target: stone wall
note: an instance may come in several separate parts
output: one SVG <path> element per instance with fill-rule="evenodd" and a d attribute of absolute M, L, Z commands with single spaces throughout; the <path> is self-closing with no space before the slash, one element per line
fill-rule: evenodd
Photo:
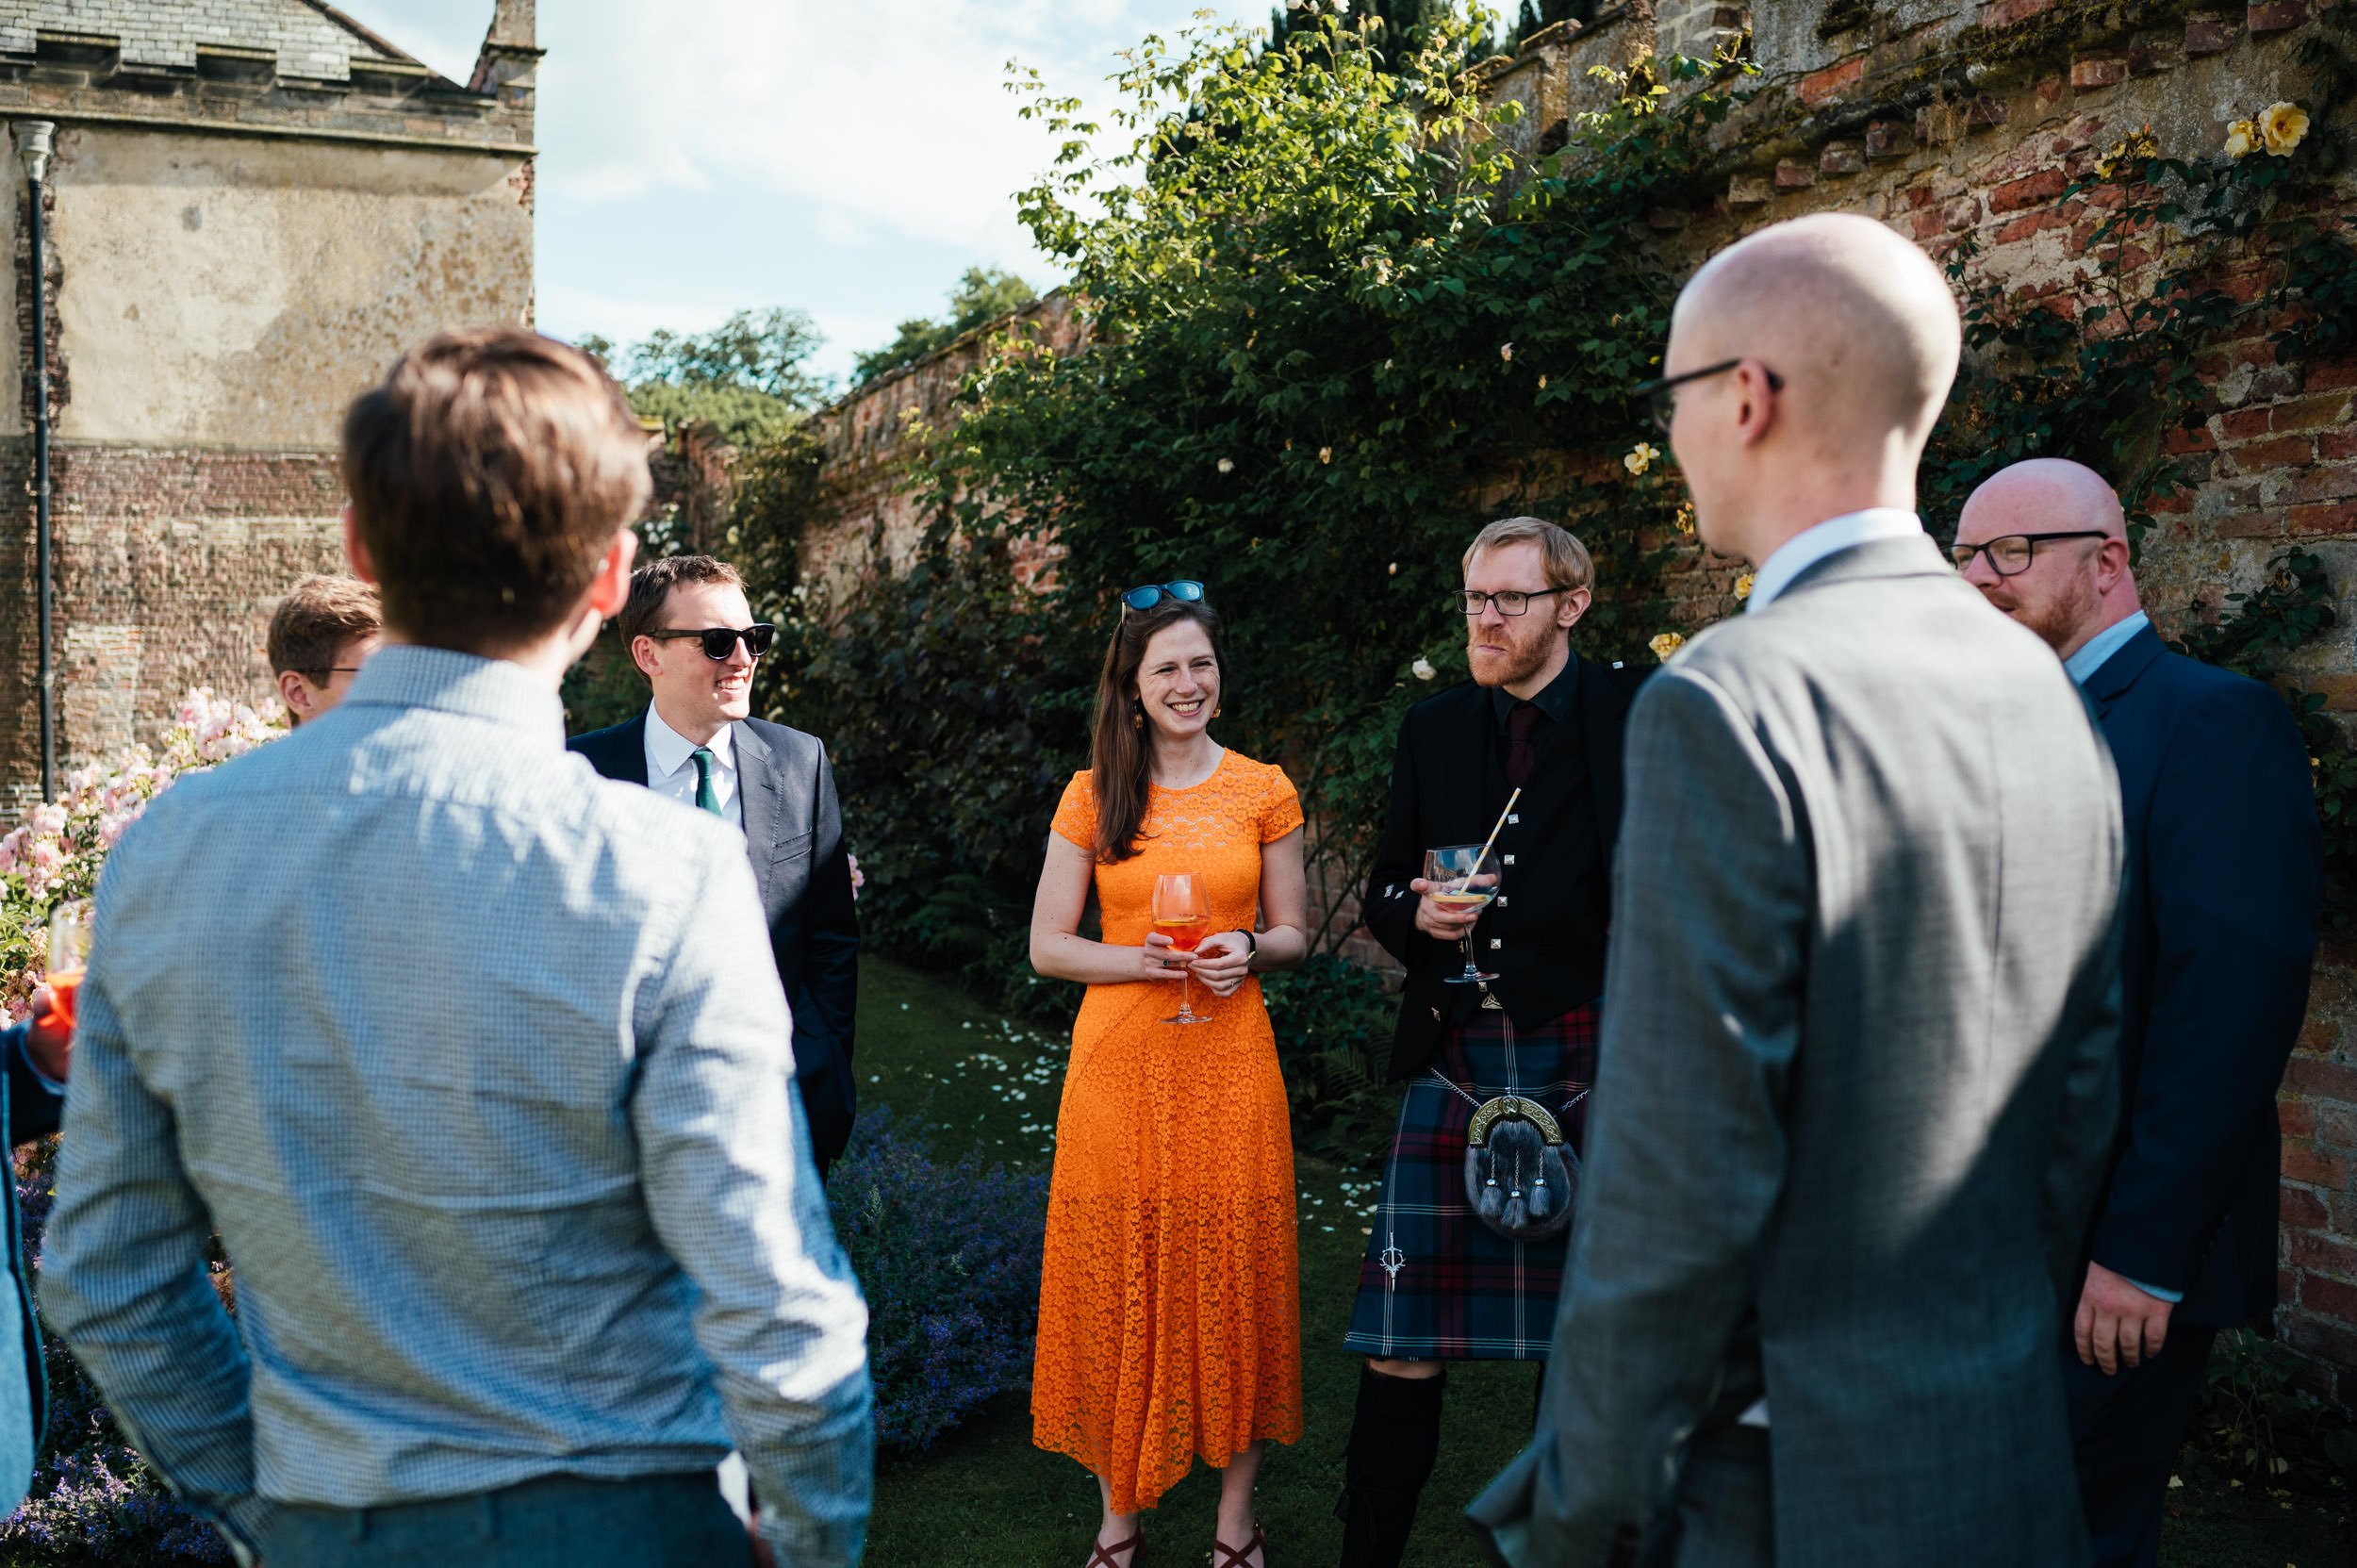
<path fill-rule="evenodd" d="M 327 8 L 298 0 L 0 0 L 0 115 L 56 121 L 58 149 L 45 185 L 60 768 L 153 736 L 185 689 L 201 684 L 259 701 L 272 692 L 262 632 L 281 592 L 304 573 L 341 568 L 335 453 L 342 409 L 408 345 L 444 327 L 530 322 L 533 297 L 531 0 L 500 0 L 472 84 L 452 83 Z M 13 477 L 0 498 L 0 815 L 38 794 L 39 767 L 31 501 Z M 0 162 L 0 254 L 8 256 L 18 330 L 0 334 L 0 462 L 11 476 L 30 470 L 31 267 L 26 186 L 13 155 Z"/>
<path fill-rule="evenodd" d="M 1740 7 L 1689 0 L 1634 0 L 1601 12 L 1587 28 L 1551 27 L 1492 71 L 1492 91 L 1525 107 L 1510 134 L 1525 154 L 1539 157 L 1568 140 L 1567 117 L 1595 102 L 1591 65 L 1621 67 L 1654 51 L 1706 56 L 1748 28 L 1759 92 L 1721 129 L 1725 182 L 1699 205 L 1655 213 L 1652 239 L 1673 271 L 1683 271 L 1741 233 L 1771 221 L 1831 207 L 1870 214 L 1934 250 L 1970 236 L 1988 276 L 2025 292 L 2049 289 L 2085 250 L 2100 212 L 2062 193 L 2111 143 L 2146 125 L 2170 157 L 2211 157 L 2230 122 L 2308 89 L 2298 47 L 2318 25 L 2305 0 L 2248 5 L 2068 0 L 1802 0 Z M 2262 579 L 2271 556 L 2292 543 L 2316 551 L 2345 591 L 2357 586 L 2357 358 L 2296 367 L 2277 364 L 2262 322 L 2200 367 L 2217 398 L 2207 427 L 2176 437 L 2201 482 L 2168 505 L 2139 569 L 2154 617 L 2167 632 Z M 2357 941 L 2333 937 L 2318 965 L 2311 1018 L 2284 1083 L 2283 1304 L 2276 1327 L 2316 1383 L 2357 1406 Z M 968 342 L 828 410 L 821 506 L 804 538 L 805 556 L 832 577 L 862 569 L 871 538 L 903 557 L 916 523 L 894 484 L 909 421 L 938 422 L 977 350 Z M 2339 631 L 2300 654 L 2300 675 L 2339 712 L 2357 715 L 2357 619 L 2345 600 Z M 1672 577 L 1674 614 L 1693 625 L 1734 612 L 1735 564 L 1698 556 Z M 1069 301 L 1051 295 L 1037 319 L 1060 346 L 1080 340 Z M 2223 281 L 2248 299 L 2258 279 L 2243 265 Z M 2357 208 L 2345 184 L 2337 210 Z"/>

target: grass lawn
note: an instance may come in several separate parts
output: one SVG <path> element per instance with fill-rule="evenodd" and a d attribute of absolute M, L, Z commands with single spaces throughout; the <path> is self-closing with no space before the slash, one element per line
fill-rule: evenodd
<path fill-rule="evenodd" d="M 1010 1023 L 938 982 L 885 960 L 863 960 L 859 1045 L 862 1099 L 941 1127 L 944 1153 L 968 1138 L 990 1158 L 1042 1170 L 1050 1158 L 1065 1040 Z M 1008 1395 L 924 1453 L 882 1461 L 866 1562 L 877 1568 L 1078 1568 L 1086 1558 L 1098 1510 L 1095 1484 L 1076 1462 L 1031 1447 L 1027 1395 Z M 1263 1464 L 1259 1497 L 1274 1561 L 1309 1568 L 1334 1561 L 1341 1535 L 1332 1512 L 1360 1362 L 1341 1349 L 1373 1195 L 1335 1167 L 1303 1158 L 1299 1166 L 1305 1434 L 1298 1445 L 1273 1449 Z M 2204 1494 L 2190 1488 L 2173 1493 L 2178 1510 L 2162 1548 L 2163 1568 L 2350 1568 L 2357 1563 L 2357 1504 L 2345 1493 L 2329 1502 L 2244 1490 Z M 1519 1447 L 1529 1428 L 1535 1368 L 1511 1364 L 1475 1364 L 1451 1371 L 1442 1460 L 1427 1490 L 1408 1568 L 1465 1568 L 1481 1560 L 1457 1513 Z M 1208 1560 L 1217 1477 L 1201 1467 L 1148 1515 L 1146 1568 Z"/>

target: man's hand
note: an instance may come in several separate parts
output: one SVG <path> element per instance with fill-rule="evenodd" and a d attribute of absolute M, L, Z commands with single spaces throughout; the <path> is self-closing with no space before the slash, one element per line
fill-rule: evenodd
<path fill-rule="evenodd" d="M 1451 907 L 1439 904 L 1429 896 L 1434 885 L 1427 879 L 1418 878 L 1409 882 L 1410 890 L 1420 896 L 1414 921 L 1415 928 L 1440 941 L 1452 944 L 1461 942 L 1471 932 L 1482 913 L 1482 906 Z"/>
<path fill-rule="evenodd" d="M 36 1071 L 55 1082 L 65 1082 L 71 1070 L 72 1028 L 54 1022 L 55 1011 L 55 999 L 47 985 L 37 986 L 30 997 L 31 1015 L 23 1046 L 27 1059 Z"/>
<path fill-rule="evenodd" d="M 2091 1262 L 2074 1322 L 2076 1346 L 2082 1363 L 2099 1366 L 2105 1376 L 2115 1376 L 2120 1366 L 2138 1367 L 2144 1359 L 2161 1353 L 2173 1304 L 2151 1295 L 2118 1274 Z"/>

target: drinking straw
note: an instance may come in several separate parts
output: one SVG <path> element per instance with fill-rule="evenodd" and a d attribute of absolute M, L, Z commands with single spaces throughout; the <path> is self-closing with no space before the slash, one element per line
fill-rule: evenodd
<path fill-rule="evenodd" d="M 1477 872 L 1519 799 L 1522 790 L 1519 786 L 1513 789 L 1497 821 L 1476 858 L 1474 867 L 1467 874 L 1468 883 Z"/>

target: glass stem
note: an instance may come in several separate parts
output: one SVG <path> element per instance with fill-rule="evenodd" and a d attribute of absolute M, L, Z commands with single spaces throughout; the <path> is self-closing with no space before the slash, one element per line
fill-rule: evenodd
<path fill-rule="evenodd" d="M 1191 996 L 1191 970 L 1182 968 L 1182 998 L 1181 1017 L 1192 1017 Z"/>

